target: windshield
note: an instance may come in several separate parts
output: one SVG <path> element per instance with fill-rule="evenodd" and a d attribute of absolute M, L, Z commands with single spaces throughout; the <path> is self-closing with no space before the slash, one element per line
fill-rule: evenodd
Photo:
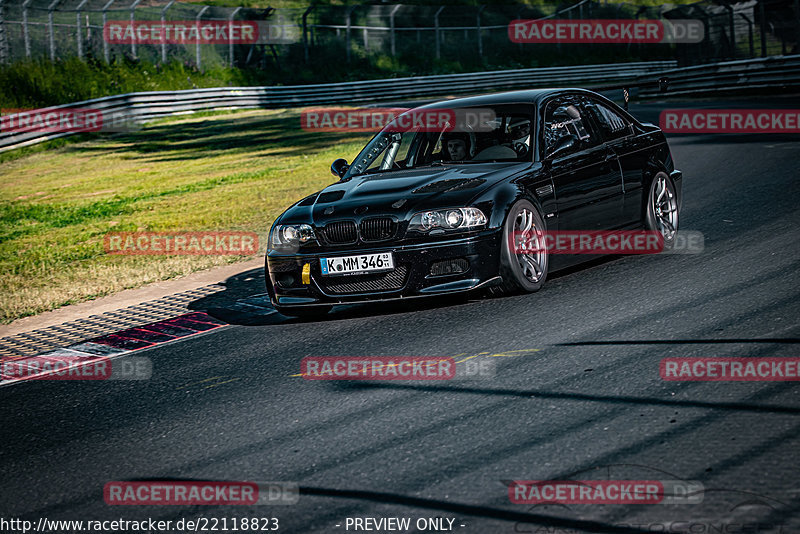
<path fill-rule="evenodd" d="M 437 123 L 426 122 L 410 120 L 406 121 L 400 116 L 372 139 L 354 160 L 344 177 L 346 179 L 359 175 L 437 165 L 532 161 L 533 106 L 529 104 L 505 104 L 496 106 L 476 108 L 460 108 L 448 110 L 454 119 Z M 429 112 L 444 116 L 443 109 L 431 110 L 412 110 L 408 113 L 417 114 Z M 414 128 L 401 128 L 404 123 Z"/>

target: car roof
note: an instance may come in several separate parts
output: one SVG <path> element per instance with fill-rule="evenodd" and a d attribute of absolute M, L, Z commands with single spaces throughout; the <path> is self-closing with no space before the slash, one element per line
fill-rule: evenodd
<path fill-rule="evenodd" d="M 511 91 L 473 96 L 440 101 L 421 106 L 416 109 L 434 109 L 464 107 L 475 107 L 508 104 L 530 103 L 539 107 L 543 101 L 555 96 L 566 95 L 584 95 L 594 97 L 607 104 L 611 105 L 612 109 L 622 114 L 627 118 L 637 124 L 641 125 L 641 121 L 607 97 L 594 91 L 575 87 L 571 88 L 548 88 Z"/>
<path fill-rule="evenodd" d="M 571 94 L 580 93 L 593 96 L 601 96 L 594 92 L 585 89 L 575 88 L 543 88 L 545 89 L 522 90 L 488 94 L 453 99 L 441 101 L 421 106 L 419 107 L 432 109 L 452 107 L 468 107 L 486 105 L 493 105 L 509 103 L 539 103 L 548 97 L 565 94 Z"/>

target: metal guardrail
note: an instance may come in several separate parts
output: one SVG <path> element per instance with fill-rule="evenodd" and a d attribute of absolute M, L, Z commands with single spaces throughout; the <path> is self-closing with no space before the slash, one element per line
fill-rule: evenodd
<path fill-rule="evenodd" d="M 46 108 L 47 111 L 78 109 L 90 109 L 102 112 L 104 127 L 122 123 L 139 122 L 170 115 L 218 109 L 276 108 L 367 103 L 404 99 L 428 98 L 444 95 L 478 93 L 495 90 L 578 85 L 589 87 L 629 81 L 648 74 L 654 74 L 677 66 L 676 60 L 666 61 L 527 69 L 348 82 L 313 85 L 291 86 L 217 88 L 161 92 L 140 92 L 106 97 Z M 31 132 L 22 133 L 0 132 L 0 152 L 6 151 L 69 135 L 74 132 Z"/>
<path fill-rule="evenodd" d="M 800 55 L 793 55 L 721 62 L 707 65 L 668 70 L 658 74 L 669 79 L 668 96 L 686 96 L 736 93 L 746 91 L 786 91 L 800 88 Z M 666 96 L 650 86 L 639 91 L 638 96 L 644 98 Z M 653 77 L 649 75 L 639 77 L 638 81 L 652 81 Z"/>
<path fill-rule="evenodd" d="M 118 123 L 140 122 L 171 115 L 218 109 L 276 108 L 385 102 L 390 100 L 428 98 L 437 96 L 553 86 L 571 86 L 594 87 L 651 82 L 665 76 L 669 78 L 668 96 L 703 95 L 724 92 L 800 87 L 800 55 L 725 62 L 678 69 L 674 61 L 543 68 L 350 82 L 331 84 L 292 86 L 219 88 L 164 92 L 143 92 L 112 96 L 48 108 L 46 110 L 94 109 L 103 113 L 103 125 L 114 127 Z M 49 133 L 39 132 L 0 132 L 0 153 L 72 134 L 68 132 Z M 666 95 L 650 88 L 642 88 L 638 95 L 645 98 Z"/>

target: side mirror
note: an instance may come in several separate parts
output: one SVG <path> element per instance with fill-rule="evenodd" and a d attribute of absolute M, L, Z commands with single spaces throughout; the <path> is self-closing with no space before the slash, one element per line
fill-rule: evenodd
<path fill-rule="evenodd" d="M 334 161 L 331 165 L 331 171 L 333 175 L 339 177 L 337 178 L 342 178 L 349 168 L 346 159 L 339 158 Z"/>
<path fill-rule="evenodd" d="M 553 159 L 562 155 L 563 155 L 577 145 L 578 141 L 577 137 L 572 134 L 567 136 L 562 137 L 557 141 L 555 146 L 549 153 L 547 157 L 549 159 Z"/>

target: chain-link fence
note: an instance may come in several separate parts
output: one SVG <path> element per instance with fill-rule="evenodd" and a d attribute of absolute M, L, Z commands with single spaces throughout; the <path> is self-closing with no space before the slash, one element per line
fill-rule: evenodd
<path fill-rule="evenodd" d="M 398 57 L 420 61 L 496 64 L 525 66 L 677 58 L 684 65 L 720 60 L 797 53 L 800 30 L 800 8 L 797 0 L 752 0 L 735 3 L 705 1 L 683 6 L 668 5 L 648 7 L 631 4 L 584 0 L 540 5 L 428 6 L 391 4 L 338 6 L 313 5 L 305 9 L 275 9 L 227 8 L 162 0 L 0 0 L 0 62 L 7 63 L 30 57 L 64 58 L 74 56 L 110 61 L 121 56 L 145 59 L 154 62 L 176 60 L 203 67 L 226 65 L 270 67 L 282 61 L 347 65 L 358 60 L 389 65 Z M 564 43 L 538 44 L 515 43 L 509 38 L 508 25 L 514 19 L 693 19 L 702 21 L 705 31 L 702 42 L 681 44 L 644 44 L 640 43 L 584 45 Z M 267 38 L 254 42 L 238 42 L 229 32 L 207 42 L 137 42 L 117 42 L 108 38 L 108 25 L 116 23 L 135 27 L 143 21 L 166 24 L 181 21 L 187 25 L 217 22 L 231 25 L 243 21 L 267 23 L 278 29 L 279 39 Z"/>
<path fill-rule="evenodd" d="M 176 60 L 203 67 L 242 64 L 267 55 L 275 59 L 279 53 L 278 47 L 287 47 L 287 42 L 298 41 L 298 20 L 304 10 L 286 10 L 215 7 L 171 1 L 132 0 L 0 0 L 0 61 L 11 62 L 26 58 L 46 57 L 53 59 L 74 56 L 85 58 L 90 57 L 109 62 L 122 56 L 157 62 Z M 218 34 L 209 40 L 193 39 L 188 34 L 178 43 L 165 38 L 161 43 L 143 43 L 137 38 L 121 43 L 114 40 L 108 29 L 121 25 L 125 31 L 140 24 L 174 24 L 178 21 L 187 27 L 199 24 L 218 23 L 236 25 L 244 21 L 268 24 L 286 31 L 284 37 L 270 40 L 267 36 L 254 42 L 245 42 L 240 38 L 231 38 L 235 33 Z"/>

